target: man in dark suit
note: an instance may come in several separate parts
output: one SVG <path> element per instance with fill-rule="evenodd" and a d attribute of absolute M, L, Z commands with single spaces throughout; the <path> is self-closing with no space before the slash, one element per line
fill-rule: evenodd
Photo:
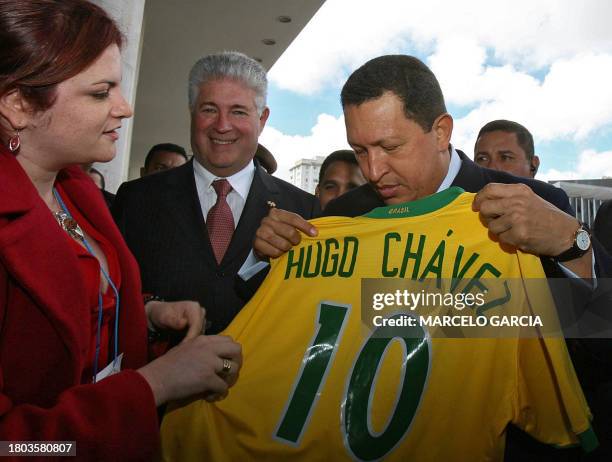
<path fill-rule="evenodd" d="M 540 256 L 548 277 L 572 276 L 572 296 L 581 309 L 587 305 L 592 293 L 588 280 L 593 277 L 593 259 L 598 276 L 608 276 L 610 269 L 609 257 L 596 245 L 595 259 L 588 232 L 574 217 L 566 194 L 561 190 L 539 181 L 514 176 L 480 167 L 450 145 L 453 121 L 447 112 L 441 90 L 433 73 L 418 59 L 406 56 L 384 56 L 370 61 L 353 73 L 343 87 L 342 100 L 348 139 L 368 183 L 337 198 L 327 205 L 323 215 L 359 216 L 381 206 L 397 204 L 421 198 L 453 186 L 458 186 L 470 192 L 477 192 L 473 205 L 490 231 L 502 242 Z M 311 235 L 316 235 L 316 229 L 297 215 L 281 210 L 271 210 L 257 233 L 255 248 L 260 256 L 278 256 L 300 241 L 299 230 Z M 575 453 L 546 448 L 531 441 L 522 441 L 522 435 L 512 434 L 508 441 L 508 460 L 562 460 L 577 457 Z M 585 356 L 593 359 L 608 346 L 587 343 L 580 346 L 587 349 Z M 602 360 L 599 367 L 610 369 L 610 361 Z M 575 355 L 574 360 L 581 361 L 582 357 Z"/>
<path fill-rule="evenodd" d="M 189 84 L 189 101 L 191 116 L 191 143 L 195 159 L 180 167 L 126 183 L 119 188 L 113 209 L 114 217 L 140 267 L 144 291 L 169 300 L 194 299 L 205 307 L 210 333 L 216 333 L 225 328 L 252 295 L 263 279 L 263 273 L 257 271 L 262 265 L 252 256 L 252 245 L 255 231 L 270 207 L 278 206 L 310 218 L 320 211 L 315 197 L 282 180 L 272 177 L 253 159 L 258 145 L 258 138 L 270 113 L 266 105 L 267 80 L 264 68 L 256 61 L 240 53 L 224 52 L 206 56 L 197 62 L 191 70 Z"/>
<path fill-rule="evenodd" d="M 564 192 L 547 184 L 479 167 L 450 146 L 453 119 L 446 111 L 443 95 L 434 74 L 416 58 L 398 55 L 374 58 L 351 75 L 341 91 L 348 139 L 368 184 L 355 189 L 329 203 L 323 215 L 357 216 L 369 212 L 372 208 L 415 200 L 452 186 L 459 186 L 467 191 L 478 192 L 473 205 L 489 228 L 501 241 L 532 253 L 558 260 L 564 268 L 583 278 L 591 278 L 593 253 L 590 245 L 575 249 L 576 236 L 584 237 L 581 224 L 570 214 L 572 208 Z M 297 215 L 274 209 L 264 220 L 254 246 L 261 255 L 276 256 L 296 244 L 300 234 L 286 224 L 310 233 L 315 230 Z"/>

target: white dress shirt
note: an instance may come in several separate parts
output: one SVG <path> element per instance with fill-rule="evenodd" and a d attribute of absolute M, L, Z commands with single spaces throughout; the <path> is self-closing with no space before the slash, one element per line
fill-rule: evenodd
<path fill-rule="evenodd" d="M 231 176 L 224 178 L 231 184 L 232 188 L 226 199 L 231 209 L 234 221 L 234 230 L 237 227 L 246 202 L 255 173 L 255 166 L 252 160 L 243 169 Z M 212 186 L 212 181 L 223 178 L 215 176 L 205 168 L 194 158 L 193 164 L 194 168 L 196 187 L 204 219 L 206 220 L 208 213 L 216 202 L 217 198 L 216 192 Z M 252 249 L 237 274 L 245 281 L 249 279 L 268 265 L 268 263 L 257 259 Z"/>
<path fill-rule="evenodd" d="M 461 160 L 458 154 L 455 149 L 451 145 L 451 157 L 449 167 L 446 175 L 444 179 L 439 187 L 436 192 L 439 192 L 449 188 L 452 184 L 459 172 L 461 165 Z"/>
<path fill-rule="evenodd" d="M 212 186 L 213 181 L 219 179 L 225 179 L 231 184 L 232 188 L 226 199 L 232 213 L 234 221 L 234 230 L 237 226 L 245 205 L 246 201 L 255 173 L 255 167 L 253 161 L 249 162 L 242 170 L 228 177 L 224 178 L 219 177 L 210 172 L 205 168 L 194 158 L 193 162 L 197 192 L 204 219 L 206 220 L 208 213 L 217 201 L 217 196 L 216 192 Z"/>

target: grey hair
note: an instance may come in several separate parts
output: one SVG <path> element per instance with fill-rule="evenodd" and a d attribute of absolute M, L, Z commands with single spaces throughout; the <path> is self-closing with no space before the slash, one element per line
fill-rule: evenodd
<path fill-rule="evenodd" d="M 201 85 L 207 81 L 224 78 L 232 78 L 240 81 L 256 93 L 255 100 L 255 105 L 260 116 L 266 106 L 267 92 L 267 83 L 266 70 L 260 63 L 244 54 L 236 51 L 224 51 L 219 53 L 207 55 L 198 60 L 191 69 L 189 76 L 188 94 L 190 111 L 193 112 L 195 107 Z"/>

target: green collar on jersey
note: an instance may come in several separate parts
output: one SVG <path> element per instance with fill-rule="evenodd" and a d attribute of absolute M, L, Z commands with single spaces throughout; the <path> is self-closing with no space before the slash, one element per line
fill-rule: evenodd
<path fill-rule="evenodd" d="M 414 201 L 376 208 L 363 216 L 370 218 L 391 218 L 412 217 L 427 214 L 443 208 L 455 200 L 460 195 L 465 192 L 461 187 L 454 186 L 429 196 Z"/>

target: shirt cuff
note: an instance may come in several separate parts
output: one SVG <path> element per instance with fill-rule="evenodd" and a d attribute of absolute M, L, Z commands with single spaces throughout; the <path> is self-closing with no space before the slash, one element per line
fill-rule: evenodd
<path fill-rule="evenodd" d="M 255 255 L 253 249 L 252 249 L 238 272 L 238 276 L 244 281 L 248 281 L 252 277 L 259 272 L 269 266 L 268 262 L 260 259 Z"/>
<path fill-rule="evenodd" d="M 581 279 L 585 284 L 594 289 L 598 288 L 597 287 L 597 279 L 595 271 L 595 253 L 593 249 L 592 252 L 591 279 L 592 283 L 590 285 L 584 278 L 580 278 L 579 276 L 569 269 L 561 262 L 556 262 L 560 268 L 568 278 Z"/>

